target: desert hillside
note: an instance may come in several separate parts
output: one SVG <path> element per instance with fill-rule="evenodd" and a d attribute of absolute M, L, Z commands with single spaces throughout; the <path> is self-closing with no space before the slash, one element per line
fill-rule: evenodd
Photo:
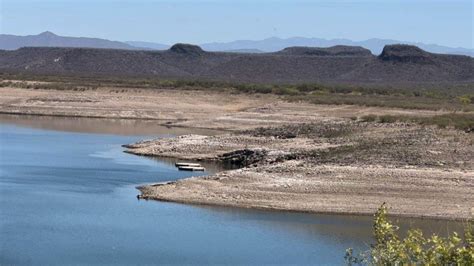
<path fill-rule="evenodd" d="M 129 77 L 129 76 L 180 79 L 200 79 L 239 82 L 286 83 L 329 82 L 409 83 L 444 82 L 474 82 L 474 58 L 466 56 L 432 54 L 414 46 L 404 45 L 387 45 L 379 56 L 371 54 L 366 48 L 350 46 L 336 46 L 327 48 L 305 47 L 290 47 L 278 52 L 257 54 L 213 52 L 205 51 L 198 46 L 186 44 L 177 44 L 165 51 L 142 51 L 107 49 L 73 48 L 27 47 L 12 51 L 0 51 L 0 72 L 51 74 Z"/>

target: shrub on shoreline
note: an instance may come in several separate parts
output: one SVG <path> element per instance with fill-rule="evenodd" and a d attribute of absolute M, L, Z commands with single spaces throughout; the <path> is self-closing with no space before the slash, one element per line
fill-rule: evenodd
<path fill-rule="evenodd" d="M 354 255 L 352 249 L 346 250 L 345 260 L 348 265 L 358 264 L 369 265 L 474 265 L 474 224 L 473 220 L 468 222 L 464 233 L 464 237 L 461 237 L 455 232 L 446 237 L 441 237 L 435 234 L 430 237 L 425 237 L 420 229 L 413 229 L 409 230 L 405 238 L 401 238 L 398 233 L 399 228 L 390 221 L 387 216 L 387 207 L 384 202 L 375 214 L 373 230 L 375 240 L 375 244 L 371 244 L 371 249 L 357 256 Z"/>

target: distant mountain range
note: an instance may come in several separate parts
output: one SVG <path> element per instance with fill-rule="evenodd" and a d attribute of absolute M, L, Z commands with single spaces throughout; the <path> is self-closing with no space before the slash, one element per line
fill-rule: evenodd
<path fill-rule="evenodd" d="M 0 34 L 0 49 L 7 50 L 14 50 L 23 47 L 79 47 L 96 48 L 119 49 L 140 49 L 126 43 L 97 38 L 75 37 L 71 37 L 59 36 L 51 32 L 47 31 L 36 35 L 20 36 L 4 34 Z"/>
<path fill-rule="evenodd" d="M 208 43 L 200 45 L 203 49 L 210 51 L 219 51 L 239 49 L 256 49 L 265 52 L 273 52 L 281 50 L 287 47 L 297 46 L 318 47 L 329 47 L 337 45 L 360 46 L 370 50 L 373 54 L 377 55 L 381 53 L 384 47 L 384 46 L 394 44 L 406 44 L 418 46 L 420 48 L 429 52 L 444 54 L 456 54 L 474 56 L 474 49 L 462 48 L 455 48 L 437 45 L 435 44 L 426 44 L 418 42 L 410 42 L 387 39 L 377 39 L 375 38 L 362 41 L 354 41 L 347 39 L 333 39 L 329 40 L 320 38 L 312 38 L 296 37 L 284 39 L 275 37 L 267 38 L 268 39 L 254 41 L 252 40 L 240 40 L 231 42 L 217 43 Z"/>
<path fill-rule="evenodd" d="M 170 45 L 163 44 L 150 42 L 134 41 L 128 41 L 124 43 L 139 49 L 142 48 L 143 48 L 155 50 L 165 50 L 170 48 Z"/>
<path fill-rule="evenodd" d="M 474 55 L 474 49 L 464 48 L 455 48 L 432 44 L 417 43 L 387 39 L 370 39 L 362 41 L 354 41 L 346 39 L 331 39 L 295 37 L 283 39 L 282 38 L 273 37 L 261 40 L 240 40 L 229 42 L 199 44 L 205 51 L 222 51 L 240 53 L 259 53 L 280 51 L 285 48 L 295 46 L 320 47 L 329 47 L 337 45 L 360 46 L 369 49 L 373 54 L 377 55 L 381 53 L 384 46 L 392 44 L 406 44 L 418 46 L 424 50 L 434 53 L 467 55 L 473 57 Z M 60 36 L 48 31 L 36 35 L 20 36 L 4 34 L 0 34 L 0 49 L 5 50 L 14 50 L 23 47 L 72 47 L 95 48 L 123 49 L 132 50 L 165 50 L 171 47 L 170 45 L 150 42 L 134 41 L 120 42 L 97 38 L 73 37 Z"/>

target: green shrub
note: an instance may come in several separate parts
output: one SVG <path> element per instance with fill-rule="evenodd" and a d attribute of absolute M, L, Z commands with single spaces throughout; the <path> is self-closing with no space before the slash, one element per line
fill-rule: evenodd
<path fill-rule="evenodd" d="M 446 237 L 441 237 L 435 234 L 428 238 L 424 236 L 422 231 L 418 229 L 410 229 L 405 238 L 401 238 L 398 233 L 399 227 L 393 224 L 387 217 L 387 208 L 385 202 L 378 210 L 375 215 L 374 222 L 374 232 L 375 244 L 371 244 L 371 249 L 363 253 L 358 256 L 354 256 L 352 249 L 346 250 L 345 258 L 348 265 L 356 264 L 379 265 L 474 265 L 474 223 L 472 219 L 466 226 L 463 239 L 455 232 Z"/>
<path fill-rule="evenodd" d="M 473 103 L 473 100 L 474 96 L 470 95 L 463 95 L 459 97 L 458 96 L 459 101 L 464 105 L 467 105 Z"/>

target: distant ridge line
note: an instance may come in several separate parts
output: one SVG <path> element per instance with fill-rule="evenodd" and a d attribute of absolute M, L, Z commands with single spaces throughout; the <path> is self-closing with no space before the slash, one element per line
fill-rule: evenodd
<path fill-rule="evenodd" d="M 186 44 L 176 44 L 166 51 L 155 51 L 116 49 L 29 47 L 11 51 L 0 51 L 0 72 L 66 75 L 136 77 L 149 77 L 163 79 L 197 79 L 236 82 L 267 83 L 306 83 L 310 82 L 398 84 L 402 83 L 457 82 L 474 82 L 474 58 L 468 56 L 435 54 L 427 52 L 415 46 L 407 45 L 387 45 L 378 57 L 365 48 L 349 46 L 337 46 L 326 48 L 304 47 L 290 47 L 278 52 L 268 53 L 241 53 L 204 51 L 200 46 Z"/>
<path fill-rule="evenodd" d="M 347 39 L 332 39 L 293 37 L 284 39 L 282 38 L 273 37 L 260 40 L 240 40 L 228 42 L 218 42 L 198 44 L 204 51 L 221 51 L 237 53 L 252 53 L 275 52 L 283 50 L 284 48 L 297 46 L 326 48 L 338 45 L 351 46 L 359 46 L 368 49 L 374 54 L 380 54 L 386 45 L 401 44 L 415 45 L 426 51 L 433 53 L 448 54 L 456 54 L 474 56 L 474 49 L 470 48 L 455 48 L 433 44 L 410 42 L 387 39 L 380 39 L 374 38 L 361 41 L 354 41 Z M 97 38 L 79 37 L 60 36 L 48 31 L 36 35 L 19 36 L 8 34 L 0 34 L 0 49 L 5 50 L 14 50 L 23 47 L 73 47 L 115 49 L 140 50 L 168 50 L 172 45 L 151 42 L 135 41 L 120 42 Z"/>

